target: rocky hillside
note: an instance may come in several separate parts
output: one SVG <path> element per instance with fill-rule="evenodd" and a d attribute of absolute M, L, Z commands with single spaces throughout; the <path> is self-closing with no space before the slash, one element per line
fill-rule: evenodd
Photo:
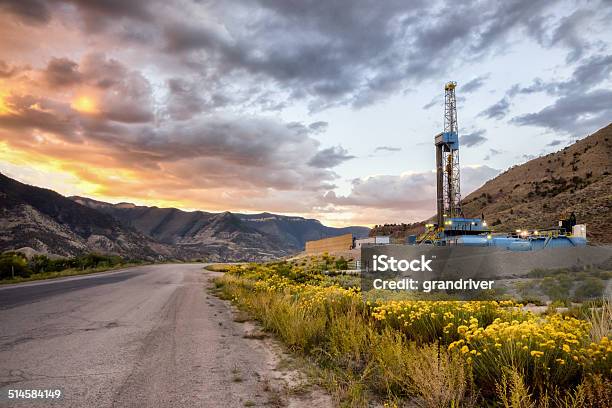
<path fill-rule="evenodd" d="M 495 231 L 513 231 L 520 228 L 536 229 L 557 226 L 559 220 L 568 216 L 571 212 L 575 212 L 578 223 L 586 223 L 589 241 L 597 243 L 612 243 L 612 123 L 591 135 L 584 138 L 561 150 L 513 167 L 487 182 L 481 187 L 463 199 L 463 210 L 467 217 L 479 217 L 483 214 Z M 400 238 L 423 231 L 425 222 L 432 221 L 433 217 L 429 220 L 413 224 L 400 224 L 377 226 L 370 231 L 370 235 L 390 235 Z"/>
<path fill-rule="evenodd" d="M 344 234 L 350 232 L 359 237 L 367 236 L 369 229 L 364 227 L 333 228 L 322 225 L 318 220 L 264 213 L 259 214 L 219 213 L 211 213 L 199 211 L 187 212 L 172 208 L 165 208 L 138 206 L 129 203 L 111 204 L 81 197 L 72 197 L 76 202 L 110 215 L 125 225 L 134 228 L 140 232 L 162 243 L 192 250 L 204 246 L 224 254 L 234 254 L 239 257 L 240 253 L 247 253 L 258 258 L 282 256 L 301 251 L 304 247 L 305 241 Z"/>
<path fill-rule="evenodd" d="M 361 227 L 337 228 L 326 227 L 316 220 L 265 213 L 252 215 L 229 213 L 187 212 L 172 208 L 144 207 L 126 203 L 112 204 L 81 197 L 67 198 L 53 191 L 24 184 L 0 174 L 0 251 L 13 250 L 62 256 L 72 256 L 90 252 L 117 254 L 128 258 L 147 259 L 203 259 L 214 261 L 266 260 L 295 253 L 303 249 L 305 240 L 338 235 L 353 231 L 358 236 L 366 236 L 370 229 Z"/>
<path fill-rule="evenodd" d="M 587 235 L 592 242 L 612 242 L 612 123 L 597 132 L 559 151 L 537 158 L 518 166 L 513 167 L 486 183 L 463 200 L 463 209 L 466 216 L 479 216 L 483 214 L 496 231 L 511 231 L 518 228 L 543 228 L 557 225 L 559 219 L 567 217 L 571 212 L 575 212 L 578 223 L 587 223 Z"/>
<path fill-rule="evenodd" d="M 79 204 L 52 191 L 23 184 L 0 174 L 0 251 L 14 249 L 65 256 L 71 256 L 89 252 L 114 253 L 130 258 L 153 259 L 172 256 L 171 250 L 139 233 L 123 226 L 114 218 Z"/>

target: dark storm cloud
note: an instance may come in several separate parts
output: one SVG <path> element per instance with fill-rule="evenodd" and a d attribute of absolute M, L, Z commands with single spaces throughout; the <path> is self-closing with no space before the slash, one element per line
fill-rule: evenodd
<path fill-rule="evenodd" d="M 45 78 L 48 84 L 54 87 L 66 86 L 75 84 L 81 81 L 81 75 L 78 70 L 78 63 L 75 62 L 66 58 L 53 58 L 48 64 L 44 73 L 45 74 Z"/>
<path fill-rule="evenodd" d="M 80 10 L 87 13 L 98 14 L 103 16 L 118 17 L 127 17 L 143 19 L 151 17 L 151 13 L 148 8 L 158 2 L 154 0 L 131 0 L 127 1 L 123 0 L 101 0 L 96 1 L 86 0 L 65 0 L 65 2 L 72 3 L 78 6 Z"/>
<path fill-rule="evenodd" d="M 147 24 L 155 20 L 155 13 L 163 13 L 163 4 L 155 0 L 105 0 L 101 1 L 81 0 L 54 0 L 58 3 L 65 3 L 74 5 L 78 10 L 87 32 L 92 33 L 102 32 L 109 29 L 117 28 L 127 36 L 131 34 L 136 38 L 135 29 L 126 29 L 126 27 L 134 26 L 136 22 L 140 24 Z"/>
<path fill-rule="evenodd" d="M 500 100 L 494 104 L 482 111 L 477 115 L 491 119 L 503 119 L 509 112 L 510 107 L 510 103 L 509 98 L 505 97 Z"/>
<path fill-rule="evenodd" d="M 185 3 L 173 6 L 163 2 L 113 0 L 109 1 L 59 0 L 45 2 L 4 0 L 5 8 L 22 18 L 44 22 L 56 17 L 64 18 L 74 8 L 81 15 L 87 32 L 104 32 L 106 40 L 116 35 L 119 41 L 128 40 L 143 53 L 161 53 L 196 73 L 210 86 L 199 89 L 202 99 L 222 101 L 228 105 L 260 105 L 265 110 L 279 110 L 296 100 L 306 100 L 313 111 L 341 105 L 358 108 L 370 105 L 406 90 L 409 86 L 447 73 L 466 61 L 473 61 L 496 52 L 503 52 L 512 33 L 526 34 L 546 47 L 587 48 L 591 45 L 577 29 L 597 17 L 587 12 L 577 12 L 559 16 L 551 11 L 555 2 L 524 0 L 494 3 L 484 7 L 480 1 L 451 2 L 434 7 L 424 0 L 409 2 L 398 0 L 386 1 L 384 7 L 377 7 L 367 0 L 315 1 L 292 2 L 279 0 Z M 484 75 L 466 83 L 462 90 L 471 93 L 483 85 Z M 252 92 L 236 95 L 237 85 Z M 272 88 L 275 92 L 273 103 L 268 95 Z"/>
<path fill-rule="evenodd" d="M 50 20 L 51 14 L 46 1 L 42 0 L 0 0 L 0 8 L 8 11 L 19 17 L 25 22 L 31 24 L 36 24 L 45 23 Z"/>
<path fill-rule="evenodd" d="M 554 139 L 556 140 L 553 140 L 549 143 L 546 145 L 552 147 L 557 146 L 565 142 L 562 140 Z"/>
<path fill-rule="evenodd" d="M 128 123 L 139 123 L 152 121 L 154 114 L 152 89 L 148 80 L 138 71 L 129 69 L 118 61 L 114 59 L 109 59 L 103 54 L 93 53 L 85 55 L 79 63 L 66 58 L 52 58 L 42 72 L 41 85 L 51 88 L 85 85 L 97 88 L 102 91 L 101 96 L 97 97 L 96 105 L 102 116 L 109 120 Z"/>
<path fill-rule="evenodd" d="M 27 23 L 34 24 L 48 23 L 52 16 L 52 11 L 64 4 L 72 5 L 76 7 L 85 21 L 87 28 L 94 30 L 102 28 L 108 23 L 124 17 L 139 19 L 153 18 L 148 8 L 156 1 L 144 0 L 101 0 L 97 1 L 81 0 L 0 0 L 0 7 L 12 13 Z"/>
<path fill-rule="evenodd" d="M 342 163 L 355 157 L 356 156 L 349 155 L 348 151 L 340 146 L 335 146 L 337 147 L 332 147 L 319 151 L 308 163 L 310 166 L 318 168 L 331 168 L 336 166 Z"/>
<path fill-rule="evenodd" d="M 547 129 L 572 135 L 579 135 L 590 132 L 601 126 L 609 123 L 612 111 L 610 96 L 612 92 L 606 89 L 593 89 L 609 80 L 612 73 L 612 55 L 595 55 L 580 62 L 567 80 L 546 82 L 537 78 L 532 84 L 526 87 L 513 86 L 507 93 L 505 100 L 519 94 L 527 94 L 542 92 L 559 97 L 556 101 L 538 112 L 514 117 L 510 122 L 523 126 L 527 125 L 542 127 Z"/>
<path fill-rule="evenodd" d="M 118 166 L 142 173 L 145 181 L 156 171 L 163 171 L 163 180 L 181 179 L 183 183 L 200 188 L 266 188 L 285 190 L 316 191 L 333 188 L 336 175 L 330 168 L 352 157 L 341 147 L 319 150 L 319 142 L 292 130 L 280 122 L 266 119 L 232 117 L 198 118 L 159 126 L 152 123 L 130 123 L 114 121 L 105 116 L 80 115 L 67 105 L 35 97 L 18 98 L 12 97 L 5 100 L 11 110 L 0 123 L 0 132 L 4 139 L 23 148 L 39 149 L 38 140 L 39 131 L 54 135 L 60 146 L 68 144 L 71 148 L 54 153 L 50 146 L 46 151 L 47 155 L 58 155 L 57 159 L 77 161 L 83 165 L 97 163 L 106 166 Z M 90 154 L 82 154 L 86 145 Z"/>
<path fill-rule="evenodd" d="M 527 94 L 525 95 L 541 92 L 554 93 L 557 87 L 556 83 L 545 83 L 541 78 L 536 78 L 530 85 L 526 86 L 521 86 L 518 84 L 513 85 L 506 93 L 506 98 L 512 98 L 520 94 Z"/>
<path fill-rule="evenodd" d="M 470 93 L 474 92 L 482 87 L 490 76 L 491 75 L 487 74 L 475 78 L 464 84 L 464 85 L 460 86 L 460 91 L 463 93 Z"/>
<path fill-rule="evenodd" d="M 159 183 L 180 179 L 182 183 L 203 188 L 221 188 L 256 189 L 267 188 L 283 191 L 316 191 L 334 188 L 333 181 L 337 176 L 330 168 L 354 157 L 340 146 L 320 150 L 318 141 L 310 136 L 325 131 L 328 122 L 318 121 L 306 125 L 298 122 L 286 124 L 279 121 L 249 116 L 209 115 L 194 115 L 179 118 L 169 117 L 172 111 L 159 112 L 154 107 L 152 86 L 140 71 L 129 69 L 117 61 L 99 54 L 85 55 L 79 63 L 66 59 L 52 59 L 44 70 L 31 70 L 24 73 L 23 82 L 31 84 L 36 83 L 37 91 L 46 86 L 59 95 L 74 94 L 73 100 L 41 96 L 9 94 L 2 100 L 7 109 L 0 122 L 0 133 L 6 141 L 23 149 L 38 151 L 43 140 L 55 140 L 45 144 L 45 153 L 60 160 L 73 160 L 85 166 L 89 164 L 118 167 L 144 173 L 164 171 Z M 168 95 L 183 97 L 183 111 L 194 111 L 200 108 L 187 105 L 198 101 L 190 100 L 190 83 L 175 79 L 167 82 Z M 83 90 L 85 96 L 92 89 L 96 90 L 91 95 L 93 110 L 81 113 L 73 104 Z"/>
<path fill-rule="evenodd" d="M 225 39 L 214 29 L 201 24 L 188 24 L 174 23 L 164 28 L 164 37 L 166 42 L 164 48 L 167 52 L 174 53 L 186 52 L 200 49 L 217 50 L 230 52 L 230 45 L 226 43 Z"/>
<path fill-rule="evenodd" d="M 467 147 L 472 147 L 477 146 L 482 144 L 488 140 L 484 135 L 486 134 L 486 130 L 480 129 L 470 133 L 461 135 L 460 138 L 460 145 Z"/>
<path fill-rule="evenodd" d="M 103 53 L 89 53 L 84 56 L 80 64 L 80 69 L 85 80 L 89 81 L 90 83 L 103 89 L 106 89 L 118 84 L 128 76 L 130 72 L 126 66 L 117 60 L 112 58 L 107 58 Z"/>
<path fill-rule="evenodd" d="M 597 55 L 582 61 L 574 71 L 571 78 L 567 81 L 558 84 L 559 92 L 564 94 L 573 93 L 578 93 L 589 89 L 600 84 L 610 77 L 612 70 L 612 54 L 610 55 Z"/>
<path fill-rule="evenodd" d="M 203 111 L 207 105 L 206 101 L 202 97 L 194 84 L 180 78 L 170 78 L 167 82 L 169 93 L 166 109 L 171 118 L 177 120 L 186 120 Z"/>
<path fill-rule="evenodd" d="M 585 32 L 585 27 L 587 27 L 595 12 L 594 10 L 581 9 L 574 12 L 570 15 L 561 19 L 557 27 L 552 34 L 551 46 L 562 44 L 570 49 L 566 59 L 569 62 L 574 62 L 580 59 L 584 53 L 590 48 L 590 43 Z"/>
<path fill-rule="evenodd" d="M 536 126 L 559 132 L 573 134 L 580 134 L 589 129 L 593 129 L 609 123 L 612 116 L 612 91 L 604 89 L 600 89 L 577 95 L 565 96 L 560 98 L 554 103 L 535 113 L 527 114 L 513 118 L 512 122 L 519 125 L 525 125 Z"/>
<path fill-rule="evenodd" d="M 523 87 L 517 84 L 513 85 L 506 93 L 507 97 L 511 98 L 521 94 L 531 94 L 539 92 L 544 92 L 550 95 L 557 95 L 580 94 L 606 81 L 612 72 L 612 55 L 596 55 L 583 60 L 576 66 L 569 79 L 562 81 L 545 81 L 540 78 L 536 78 L 530 85 Z"/>
<path fill-rule="evenodd" d="M 67 58 L 51 58 L 46 67 L 42 72 L 45 85 L 52 87 L 59 86 L 67 86 L 81 83 L 97 87 L 101 89 L 107 89 L 118 84 L 126 78 L 130 73 L 126 66 L 115 59 L 107 58 L 103 53 L 90 53 L 84 55 L 80 62 L 77 62 Z"/>
<path fill-rule="evenodd" d="M 197 25 L 175 24 L 165 30 L 166 41 L 165 50 L 170 53 L 204 53 L 207 62 L 217 65 L 219 70 L 226 73 L 246 72 L 272 80 L 274 84 L 287 91 L 289 99 L 309 99 L 312 111 L 336 105 L 350 105 L 357 108 L 369 105 L 405 89 L 409 83 L 438 76 L 460 61 L 456 58 L 449 60 L 448 55 L 460 55 L 466 59 L 479 58 L 504 46 L 508 34 L 515 30 L 524 30 L 532 37 L 539 35 L 538 31 L 550 26 L 538 22 L 549 17 L 545 10 L 549 3 L 527 1 L 503 2 L 483 13 L 481 5 L 477 2 L 448 4 L 433 12 L 426 3 L 408 4 L 398 1 L 386 2 L 384 7 L 374 8 L 366 1 L 308 2 L 262 1 L 259 9 L 251 3 L 235 3 L 225 12 L 229 17 L 222 28 L 206 24 Z M 242 23 L 234 24 L 232 11 L 253 16 L 247 31 Z M 467 92 L 477 89 L 486 78 L 478 78 L 465 86 Z"/>
<path fill-rule="evenodd" d="M 0 78 L 9 78 L 14 76 L 20 72 L 21 72 L 29 67 L 12 65 L 3 60 L 0 60 Z"/>
<path fill-rule="evenodd" d="M 67 140 L 73 142 L 80 140 L 78 133 L 78 116 L 67 104 L 54 101 L 47 98 L 30 95 L 10 95 L 4 99 L 4 104 L 10 108 L 10 112 L 2 115 L 2 119 L 0 122 L 0 129 L 10 130 L 18 137 L 25 131 L 42 130 L 48 132 L 60 134 Z"/>

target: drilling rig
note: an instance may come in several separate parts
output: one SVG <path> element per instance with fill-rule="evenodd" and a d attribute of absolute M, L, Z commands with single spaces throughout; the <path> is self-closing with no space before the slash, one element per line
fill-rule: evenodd
<path fill-rule="evenodd" d="M 460 179 L 458 126 L 457 120 L 456 98 L 455 94 L 456 82 L 448 82 L 445 87 L 444 132 L 435 136 L 437 179 L 437 219 L 438 225 L 442 225 L 445 217 L 455 218 L 463 216 L 461 208 Z"/>
<path fill-rule="evenodd" d="M 576 224 L 575 217 L 566 221 L 561 227 L 537 231 L 517 230 L 514 235 L 502 234 L 493 234 L 484 218 L 465 218 L 461 206 L 459 148 L 459 135 L 457 117 L 456 97 L 455 92 L 457 84 L 452 81 L 445 84 L 444 130 L 434 137 L 436 162 L 437 208 L 435 223 L 426 225 L 426 231 L 418 237 L 412 236 L 409 241 L 414 244 L 431 244 L 443 246 L 453 245 L 484 246 L 502 247 L 513 251 L 533 250 L 554 247 L 586 246 L 586 226 L 582 224 Z"/>
<path fill-rule="evenodd" d="M 459 150 L 459 138 L 455 89 L 457 85 L 453 80 L 445 84 L 444 130 L 434 137 L 436 153 L 437 208 L 436 223 L 427 225 L 427 231 L 420 237 L 419 242 L 435 243 L 439 245 L 448 245 L 470 242 L 469 236 L 481 235 L 490 233 L 485 220 L 478 218 L 464 218 L 461 206 L 460 177 Z"/>

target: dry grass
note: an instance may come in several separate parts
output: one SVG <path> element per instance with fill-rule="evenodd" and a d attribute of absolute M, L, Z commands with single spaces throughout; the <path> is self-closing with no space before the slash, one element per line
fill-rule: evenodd
<path fill-rule="evenodd" d="M 248 283 L 241 282 L 235 277 L 226 275 L 217 282 L 223 297 L 236 300 L 261 322 L 264 328 L 274 333 L 292 350 L 315 359 L 323 370 L 322 374 L 326 379 L 323 385 L 334 393 L 338 405 L 350 407 L 366 407 L 374 394 L 383 395 L 388 399 L 412 399 L 427 408 L 454 406 L 472 406 L 471 385 L 466 369 L 457 358 L 453 358 L 444 348 L 439 349 L 434 345 L 418 346 L 396 330 L 389 328 L 380 332 L 370 323 L 359 299 L 337 310 L 326 307 L 315 307 L 308 309 L 296 307 L 293 296 L 271 292 L 254 292 Z M 259 338 L 258 333 L 244 335 L 249 338 Z"/>
<path fill-rule="evenodd" d="M 609 297 L 603 300 L 601 308 L 591 308 L 590 321 L 592 325 L 591 333 L 591 337 L 594 342 L 600 341 L 602 337 L 607 336 L 608 338 L 612 338 L 612 298 Z"/>
<path fill-rule="evenodd" d="M 226 272 L 230 269 L 231 265 L 227 264 L 212 264 L 205 266 L 204 269 L 215 272 Z"/>
<path fill-rule="evenodd" d="M 524 381 L 524 377 L 517 371 L 512 369 L 505 372 L 501 380 L 497 385 L 497 392 L 501 405 L 505 408 L 606 408 L 612 406 L 612 380 L 603 378 L 601 375 L 590 375 L 584 378 L 581 384 L 573 390 L 562 390 L 557 388 L 546 394 L 536 399 L 532 394 L 529 388 Z"/>
<path fill-rule="evenodd" d="M 532 396 L 525 384 L 522 376 L 514 369 L 504 372 L 502 377 L 496 388 L 500 401 L 504 408 L 536 408 L 536 403 L 532 400 Z"/>
<path fill-rule="evenodd" d="M 508 408 L 529 408 L 610 407 L 612 384 L 608 378 L 591 374 L 598 372 L 594 366 L 583 365 L 584 371 L 568 370 L 569 360 L 562 371 L 572 375 L 566 379 L 559 379 L 554 372 L 533 371 L 533 364 L 518 358 L 516 348 L 491 347 L 499 358 L 479 362 L 495 366 L 490 375 L 491 384 L 484 382 L 475 366 L 477 361 L 465 356 L 476 356 L 477 350 L 464 354 L 458 350 L 450 350 L 440 336 L 431 336 L 432 328 L 430 324 L 397 327 L 377 321 L 360 296 L 338 296 L 331 288 L 323 286 L 314 296 L 310 287 L 302 286 L 293 290 L 280 284 L 273 288 L 264 284 L 254 276 L 245 276 L 239 271 L 219 277 L 215 282 L 219 296 L 233 301 L 244 311 L 260 322 L 265 330 L 274 334 L 292 351 L 315 363 L 321 385 L 331 391 L 338 406 L 355 407 L 368 407 L 374 401 L 393 406 L 418 406 L 426 408 L 501 406 Z M 593 314 L 593 338 L 602 338 L 610 329 L 610 302 Z M 493 319 L 488 310 L 481 308 L 465 316 L 466 322 L 476 314 L 481 324 Z M 305 277 L 293 269 L 283 272 L 299 280 Z M 270 273 L 262 266 L 257 266 L 256 273 Z M 429 335 L 414 336 L 416 329 Z M 510 319 L 518 318 L 515 312 L 509 312 Z M 542 330 L 533 320 L 534 330 Z M 383 322 L 396 322 L 391 317 Z M 512 327 L 521 328 L 517 321 Z M 458 315 L 463 309 L 453 311 Z M 437 311 L 427 316 L 441 314 Z M 412 336 L 405 332 L 412 329 Z M 587 328 L 584 336 L 589 337 Z"/>

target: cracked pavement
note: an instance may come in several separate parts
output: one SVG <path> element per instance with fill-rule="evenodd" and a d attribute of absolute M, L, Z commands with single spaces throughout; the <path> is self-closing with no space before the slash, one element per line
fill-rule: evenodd
<path fill-rule="evenodd" d="M 275 369 L 274 359 L 263 343 L 243 338 L 245 326 L 233 321 L 232 312 L 227 303 L 207 293 L 205 287 L 216 273 L 202 270 L 203 264 L 178 264 L 142 266 L 114 272 L 0 288 L 0 406 L 13 407 L 32 406 L 30 402 L 9 402 L 6 398 L 6 389 L 63 389 L 64 399 L 41 403 L 36 405 L 55 407 L 164 407 L 267 406 L 278 400 L 269 386 L 269 379 Z"/>

